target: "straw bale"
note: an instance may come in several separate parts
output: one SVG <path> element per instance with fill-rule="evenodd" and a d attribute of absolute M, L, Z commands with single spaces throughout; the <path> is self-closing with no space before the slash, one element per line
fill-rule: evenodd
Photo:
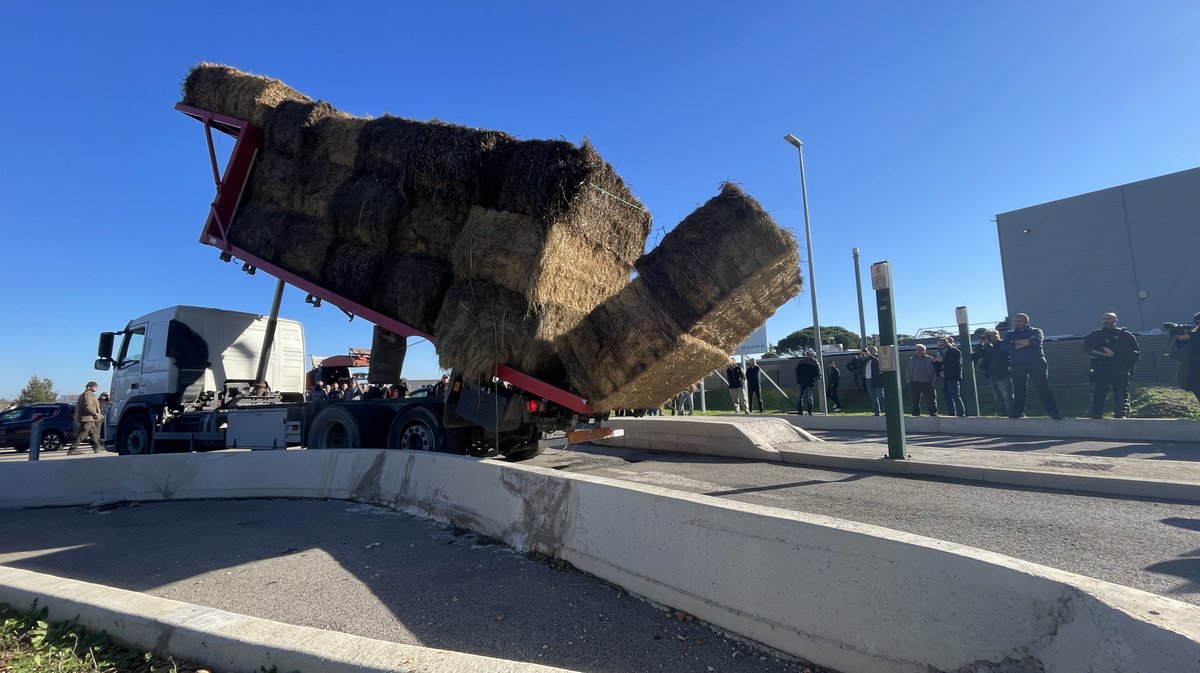
<path fill-rule="evenodd" d="M 475 199 L 486 154 L 507 135 L 500 132 L 475 129 L 434 120 L 424 122 L 390 116 L 386 116 L 365 122 L 359 134 L 359 150 L 354 167 L 361 173 L 385 172 L 405 175 L 405 186 L 417 197 L 435 197 L 442 200 L 469 204 Z"/>
<path fill-rule="evenodd" d="M 270 262 L 278 262 L 278 248 L 277 241 L 279 234 L 287 225 L 287 215 L 281 211 L 252 202 L 241 204 L 236 212 L 228 230 L 228 239 L 233 245 Z"/>
<path fill-rule="evenodd" d="M 384 261 L 384 250 L 379 247 L 364 246 L 358 241 L 337 240 L 331 245 L 324 266 L 324 286 L 329 288 L 339 295 L 361 304 L 369 305 L 375 293 L 375 286 L 380 280 L 377 274 Z"/>
<path fill-rule="evenodd" d="M 799 291 L 798 252 L 795 238 L 776 224 L 757 202 L 732 183 L 725 183 L 721 192 L 680 222 L 651 252 L 639 259 L 636 265 L 639 277 L 644 278 L 658 301 L 688 330 L 726 302 L 753 276 L 765 268 L 775 268 L 790 276 L 779 286 L 784 294 L 796 290 L 779 300 L 781 304 Z"/>
<path fill-rule="evenodd" d="M 325 263 L 334 235 L 327 222 L 304 216 L 294 212 L 286 212 L 276 234 L 276 261 L 286 269 L 300 276 L 326 283 L 329 279 Z"/>
<path fill-rule="evenodd" d="M 653 301 L 644 282 L 636 279 L 630 284 L 595 308 L 573 329 L 558 342 L 559 351 L 574 385 L 585 396 L 607 396 L 625 386 L 644 369 L 673 352 L 684 330 L 671 316 Z"/>
<path fill-rule="evenodd" d="M 495 209 L 530 216 L 558 227 L 566 227 L 595 246 L 610 252 L 628 268 L 643 252 L 651 221 L 650 215 L 611 167 L 600 156 L 587 140 L 579 147 L 565 141 L 531 140 L 497 145 L 496 156 L 489 164 L 489 170 L 498 173 L 490 178 L 496 182 L 497 201 Z"/>
<path fill-rule="evenodd" d="M 264 146 L 271 151 L 284 153 L 290 156 L 311 155 L 316 143 L 316 130 L 322 121 L 331 117 L 337 117 L 342 114 L 324 101 L 309 102 L 294 100 L 283 100 L 277 107 L 264 128 Z"/>
<path fill-rule="evenodd" d="M 429 334 L 433 334 L 436 321 L 451 280 L 450 265 L 442 259 L 412 254 L 393 254 L 379 266 L 378 279 L 374 286 L 374 294 L 370 306 L 379 312 L 394 317 L 401 322 Z"/>
<path fill-rule="evenodd" d="M 406 200 L 397 176 L 384 174 L 349 179 L 341 183 L 334 191 L 328 205 L 328 214 L 335 230 L 339 236 L 368 245 L 388 246 L 392 238 L 392 232 L 398 225 L 406 208 Z M 331 172 L 341 175 L 343 171 L 350 171 L 334 164 L 324 164 L 331 167 Z M 426 252 L 423 250 L 407 250 L 407 252 Z"/>
<path fill-rule="evenodd" d="M 260 128 L 266 127 L 276 107 L 284 101 L 311 102 L 309 98 L 277 80 L 245 73 L 224 65 L 201 63 L 191 69 L 183 85 L 183 104 L 249 121 Z"/>
<path fill-rule="evenodd" d="M 548 380 L 566 380 L 566 375 L 558 349 L 557 342 L 560 337 L 574 328 L 585 316 L 587 312 L 569 306 L 554 304 L 545 304 L 533 310 L 536 322 L 528 344 L 520 360 L 513 365 L 522 372 Z"/>
<path fill-rule="evenodd" d="M 469 214 L 469 204 L 455 200 L 446 200 L 436 197 L 415 198 L 407 191 L 408 201 L 392 232 L 392 245 L 397 248 L 437 257 L 448 258 Z"/>
<path fill-rule="evenodd" d="M 314 160 L 302 163 L 293 176 L 295 183 L 294 189 L 295 209 L 302 214 L 311 217 L 334 220 L 333 211 L 338 193 L 345 185 L 353 180 L 353 169 L 332 162 Z"/>
<path fill-rule="evenodd" d="M 452 283 L 446 294 L 434 330 L 440 364 L 444 368 L 453 369 L 470 379 L 486 379 L 492 375 L 497 364 L 514 364 L 518 362 L 528 346 L 533 330 L 530 323 L 536 321 L 524 299 L 515 293 L 490 283 L 460 280 Z"/>
<path fill-rule="evenodd" d="M 690 334 L 715 346 L 727 353 L 731 353 L 786 302 L 800 292 L 800 282 L 797 270 L 797 260 L 784 258 L 774 265 L 769 266 L 747 278 L 742 286 L 726 297 L 692 327 Z"/>
<path fill-rule="evenodd" d="M 253 166 L 252 174 L 242 198 L 243 203 L 251 202 L 275 209 L 290 210 L 296 207 L 297 199 L 297 173 L 300 164 L 296 159 L 277 153 L 264 152 L 258 155 Z"/>
<path fill-rule="evenodd" d="M 652 363 L 633 376 L 617 392 L 589 399 L 593 407 L 599 410 L 626 409 L 642 409 L 660 406 L 681 391 L 728 362 L 728 355 L 722 350 L 688 335 L 682 335 L 671 352 Z"/>
<path fill-rule="evenodd" d="M 466 223 L 454 243 L 451 259 L 456 276 L 491 281 L 523 296 L 536 306 L 562 305 L 583 311 L 590 310 L 629 282 L 629 269 L 607 251 L 601 249 L 564 227 L 552 227 L 529 216 L 473 206 L 470 210 Z"/>
<path fill-rule="evenodd" d="M 314 145 L 312 157 L 316 161 L 325 161 L 349 168 L 354 168 L 359 150 L 359 135 L 369 120 L 352 117 L 340 112 L 338 115 L 322 119 L 314 128 Z"/>

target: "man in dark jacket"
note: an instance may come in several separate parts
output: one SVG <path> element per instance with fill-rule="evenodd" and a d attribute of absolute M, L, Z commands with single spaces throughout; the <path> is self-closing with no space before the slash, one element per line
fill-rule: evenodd
<path fill-rule="evenodd" d="M 746 373 L 738 363 L 730 357 L 726 372 L 726 377 L 734 407 L 735 413 L 741 413 L 750 414 L 749 405 L 746 396 L 745 384 L 746 382 Z"/>
<path fill-rule="evenodd" d="M 812 349 L 806 349 L 803 356 L 799 361 L 795 369 L 798 389 L 797 414 L 803 414 L 806 406 L 808 415 L 813 415 L 813 398 L 816 381 L 822 377 L 820 367 L 816 359 L 816 352 Z"/>
<path fill-rule="evenodd" d="M 1042 330 L 1031 326 L 1028 314 L 1018 313 L 1013 317 L 1013 329 L 1004 335 L 1003 346 L 1010 357 L 1010 373 L 1013 389 L 1013 403 L 1009 413 L 1010 418 L 1024 417 L 1027 398 L 1027 382 L 1032 378 L 1036 390 L 1046 412 L 1054 419 L 1063 419 L 1048 383 L 1048 366 L 1042 345 L 1044 337 Z"/>
<path fill-rule="evenodd" d="M 961 351 L 956 347 L 952 336 L 946 336 L 939 339 L 938 344 L 938 352 L 934 359 L 941 365 L 942 387 L 942 396 L 950 414 L 955 416 L 966 417 L 966 408 L 961 396 L 961 384 L 963 377 Z"/>
<path fill-rule="evenodd" d="M 863 366 L 864 379 L 869 391 L 874 415 L 879 416 L 883 410 L 885 399 L 884 375 L 881 370 L 877 347 L 871 345 L 866 350 L 868 356 Z"/>
<path fill-rule="evenodd" d="M 1126 414 L 1130 379 L 1140 355 L 1136 337 L 1123 328 L 1117 327 L 1118 316 L 1112 312 L 1102 315 L 1102 328 L 1092 331 L 1083 341 L 1083 351 L 1091 356 L 1091 375 L 1093 386 L 1093 394 L 1089 417 L 1095 419 L 1103 418 L 1103 411 L 1109 388 L 1113 390 L 1114 404 L 1114 418 L 1124 418 Z"/>
<path fill-rule="evenodd" d="M 833 403 L 830 411 L 836 412 L 841 411 L 838 390 L 840 386 L 840 371 L 837 366 L 836 362 L 831 361 L 827 367 L 826 386 L 826 394 L 829 400 Z"/>
<path fill-rule="evenodd" d="M 994 398 L 998 415 L 1009 416 L 1012 404 L 1012 389 L 1009 371 L 1009 359 L 1007 351 L 1001 346 L 1001 338 L 998 330 L 988 330 L 982 338 L 979 349 L 972 354 L 972 358 L 978 367 L 987 375 Z"/>
<path fill-rule="evenodd" d="M 753 357 L 747 361 L 749 365 L 746 370 L 746 380 L 748 396 L 748 409 L 752 409 L 755 405 L 756 398 L 759 413 L 764 413 L 761 389 L 761 369 Z"/>

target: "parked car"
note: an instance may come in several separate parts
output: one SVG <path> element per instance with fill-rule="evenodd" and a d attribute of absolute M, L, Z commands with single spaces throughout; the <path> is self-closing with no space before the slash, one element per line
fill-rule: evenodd
<path fill-rule="evenodd" d="M 411 398 L 416 398 L 427 397 L 431 395 L 434 387 L 433 385 L 423 385 L 414 390 L 409 392 L 408 397 Z"/>
<path fill-rule="evenodd" d="M 74 414 L 74 405 L 66 403 L 42 403 L 14 407 L 0 413 L 0 447 L 13 447 L 19 452 L 28 451 L 32 424 L 39 417 L 42 421 L 42 431 L 41 450 L 46 451 L 58 450 L 68 442 L 74 441 L 76 434 Z"/>

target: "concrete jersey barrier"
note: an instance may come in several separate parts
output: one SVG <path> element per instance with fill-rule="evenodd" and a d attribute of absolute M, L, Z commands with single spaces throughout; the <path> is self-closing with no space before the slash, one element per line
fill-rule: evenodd
<path fill-rule="evenodd" d="M 857 523 L 540 468 L 438 454 L 372 450 L 345 450 L 163 455 L 100 461 L 6 465 L 0 476 L 5 507 L 81 505 L 124 500 L 262 496 L 347 498 L 419 513 L 502 540 L 515 548 L 558 557 L 589 573 L 735 633 L 821 665 L 846 672 L 927 673 L 934 671 L 1042 671 L 1053 673 L 1193 670 L 1200 659 L 1200 608 L 1155 595 L 959 545 Z"/>

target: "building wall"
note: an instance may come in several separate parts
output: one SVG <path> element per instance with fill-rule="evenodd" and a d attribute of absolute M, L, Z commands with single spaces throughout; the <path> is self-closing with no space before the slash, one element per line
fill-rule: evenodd
<path fill-rule="evenodd" d="M 1101 313 L 1113 311 L 1119 315 L 1121 324 L 1134 331 L 1152 330 L 1166 321 L 1188 321 L 1200 306 L 1200 167 L 997 215 L 997 225 L 1009 315 L 1021 312 L 1031 315 L 1031 323 L 1051 335 L 1085 334 L 1099 326 Z"/>

